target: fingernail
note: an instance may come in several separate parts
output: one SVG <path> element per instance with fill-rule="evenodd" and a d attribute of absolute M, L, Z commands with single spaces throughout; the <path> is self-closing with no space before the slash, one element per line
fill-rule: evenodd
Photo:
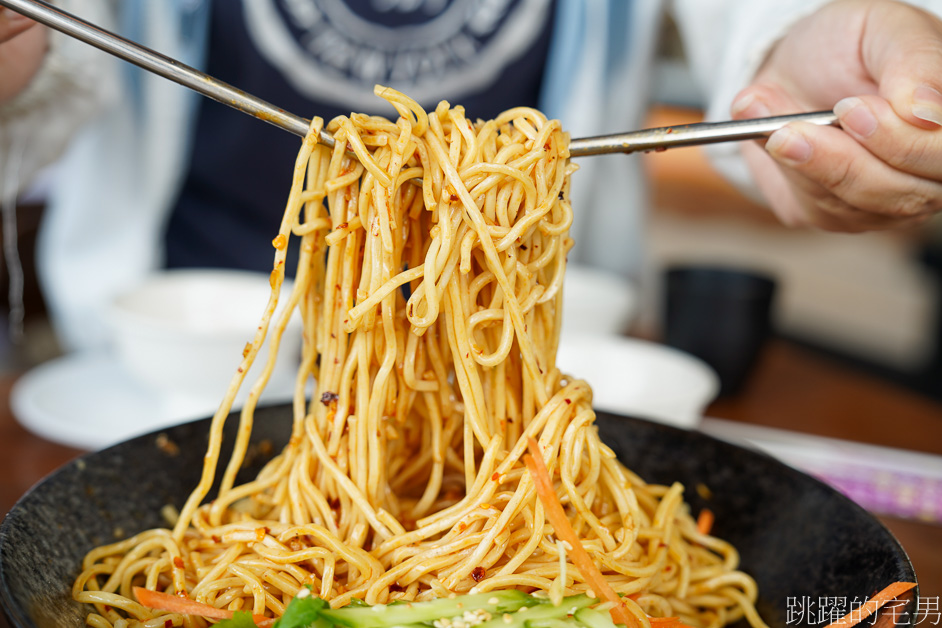
<path fill-rule="evenodd" d="M 730 109 L 732 117 L 737 118 L 752 118 L 767 117 L 772 114 L 766 104 L 751 93 L 748 93 L 735 99 L 731 105 Z"/>
<path fill-rule="evenodd" d="M 878 126 L 878 121 L 872 112 L 860 98 L 854 97 L 851 97 L 840 100 L 834 107 L 834 112 L 841 120 L 842 125 L 854 133 L 865 138 L 870 137 L 876 130 Z"/>
<path fill-rule="evenodd" d="M 914 92 L 912 112 L 914 116 L 923 120 L 942 126 L 942 93 L 931 87 L 925 86 L 921 86 L 916 88 Z"/>
<path fill-rule="evenodd" d="M 784 127 L 771 135 L 766 143 L 766 150 L 787 161 L 797 164 L 805 163 L 811 158 L 813 151 L 811 144 L 799 133 L 788 127 Z"/>

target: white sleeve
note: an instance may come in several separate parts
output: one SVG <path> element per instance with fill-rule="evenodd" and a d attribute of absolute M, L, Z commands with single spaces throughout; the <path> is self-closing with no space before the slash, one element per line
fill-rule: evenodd
<path fill-rule="evenodd" d="M 767 1 L 745 0 L 673 0 L 674 18 L 681 34 L 688 63 L 706 99 L 706 120 L 725 120 L 730 118 L 730 106 L 737 93 L 747 86 L 775 44 L 793 24 L 828 2 L 828 0 L 783 0 Z M 709 146 L 707 152 L 714 166 L 744 192 L 758 196 L 747 167 L 741 156 L 737 142 Z"/>
<path fill-rule="evenodd" d="M 682 37 L 688 62 L 707 100 L 706 119 L 723 120 L 730 118 L 730 106 L 735 95 L 748 85 L 774 45 L 795 23 L 829 2 L 829 0 L 673 0 L 673 13 Z M 728 178 L 746 192 L 756 194 L 750 175 L 735 142 L 710 146 L 707 151 L 714 165 Z M 908 3 L 942 15 L 942 0 L 912 0 Z"/>
<path fill-rule="evenodd" d="M 748 84 L 774 45 L 794 23 L 826 4 L 829 0 L 781 0 L 763 2 L 754 0 L 673 0 L 674 16 L 682 36 L 688 61 L 701 88 L 708 98 L 708 119 L 729 119 L 729 105 L 736 94 Z"/>
<path fill-rule="evenodd" d="M 0 107 L 0 199 L 15 195 L 27 186 L 41 169 L 56 160 L 79 128 L 117 96 L 117 66 L 108 55 L 70 37 L 50 29 L 47 53 L 39 70 L 30 83 L 21 93 Z M 58 4 L 63 9 L 109 29 L 114 29 L 113 5 L 107 0 L 61 0 Z"/>

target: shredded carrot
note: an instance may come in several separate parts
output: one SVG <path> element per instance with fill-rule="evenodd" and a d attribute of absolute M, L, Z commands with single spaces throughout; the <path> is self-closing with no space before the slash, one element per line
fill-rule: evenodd
<path fill-rule="evenodd" d="M 705 508 L 700 511 L 697 521 L 697 530 L 700 534 L 707 535 L 710 533 L 715 519 L 713 512 L 709 508 Z"/>
<path fill-rule="evenodd" d="M 569 543 L 571 549 L 569 553 L 576 567 L 599 598 L 613 604 L 610 613 L 614 622 L 623 624 L 629 628 L 641 628 L 636 619 L 626 608 L 616 592 L 612 589 L 581 544 L 577 535 L 571 526 L 562 506 L 556 495 L 551 478 L 546 468 L 538 444 L 531 438 L 527 441 L 530 452 L 523 457 L 534 483 L 538 496 L 546 512 L 546 516 L 556 533 L 557 537 Z"/>
<path fill-rule="evenodd" d="M 650 621 L 652 628 L 693 628 L 693 627 L 683 623 L 680 618 L 675 616 L 667 617 L 650 617 L 649 615 L 648 620 Z"/>
<path fill-rule="evenodd" d="M 215 607 L 186 598 L 150 590 L 140 587 L 132 587 L 135 594 L 140 604 L 148 608 L 182 614 L 199 616 L 214 619 L 227 619 L 233 616 L 233 611 Z M 272 619 L 257 615 L 252 615 L 253 620 L 259 628 L 265 628 L 274 624 Z"/>
<path fill-rule="evenodd" d="M 856 625 L 878 610 L 888 602 L 893 600 L 916 586 L 916 583 L 904 582 L 894 582 L 882 590 L 871 597 L 862 607 L 852 610 L 842 618 L 828 625 L 826 628 L 849 628 Z"/>

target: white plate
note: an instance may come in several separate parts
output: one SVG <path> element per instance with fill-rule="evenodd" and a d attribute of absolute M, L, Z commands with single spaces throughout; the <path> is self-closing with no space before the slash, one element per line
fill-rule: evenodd
<path fill-rule="evenodd" d="M 191 420 L 211 416 L 216 410 L 221 399 L 176 397 L 158 393 L 135 380 L 113 355 L 107 354 L 89 354 L 75 353 L 47 362 L 29 371 L 17 381 L 11 393 L 11 408 L 15 417 L 25 428 L 46 439 L 73 447 L 92 450 L 103 448 L 141 434 Z M 290 391 L 265 390 L 261 403 L 278 403 L 291 399 Z"/>
<path fill-rule="evenodd" d="M 593 389 L 593 406 L 598 409 L 688 428 L 696 427 L 701 419 L 705 408 L 717 395 L 719 388 L 718 378 L 714 371 L 700 360 L 686 353 L 655 343 L 619 336 L 577 333 L 563 333 L 556 363 L 564 373 L 587 381 Z"/>

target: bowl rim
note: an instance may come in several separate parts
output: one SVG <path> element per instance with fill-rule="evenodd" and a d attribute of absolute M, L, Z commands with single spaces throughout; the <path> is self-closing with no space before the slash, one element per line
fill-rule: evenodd
<path fill-rule="evenodd" d="M 167 269 L 150 273 L 139 283 L 117 293 L 108 303 L 106 314 L 113 338 L 153 338 L 162 342 L 177 337 L 190 342 L 196 340 L 205 345 L 219 340 L 250 339 L 268 302 L 267 298 L 257 304 L 257 309 L 247 313 L 244 320 L 235 326 L 230 319 L 221 325 L 215 324 L 195 326 L 178 318 L 171 317 L 151 316 L 141 308 L 133 307 L 127 301 L 167 286 L 182 285 L 191 282 L 225 282 L 237 288 L 233 294 L 250 290 L 256 291 L 260 294 L 270 294 L 270 276 L 260 272 L 235 269 L 198 268 L 194 269 Z M 292 279 L 286 277 L 280 289 L 278 303 L 271 320 L 275 322 L 284 309 L 294 283 Z M 301 320 L 294 312 L 288 321 L 287 329 L 294 331 L 300 330 Z"/>

